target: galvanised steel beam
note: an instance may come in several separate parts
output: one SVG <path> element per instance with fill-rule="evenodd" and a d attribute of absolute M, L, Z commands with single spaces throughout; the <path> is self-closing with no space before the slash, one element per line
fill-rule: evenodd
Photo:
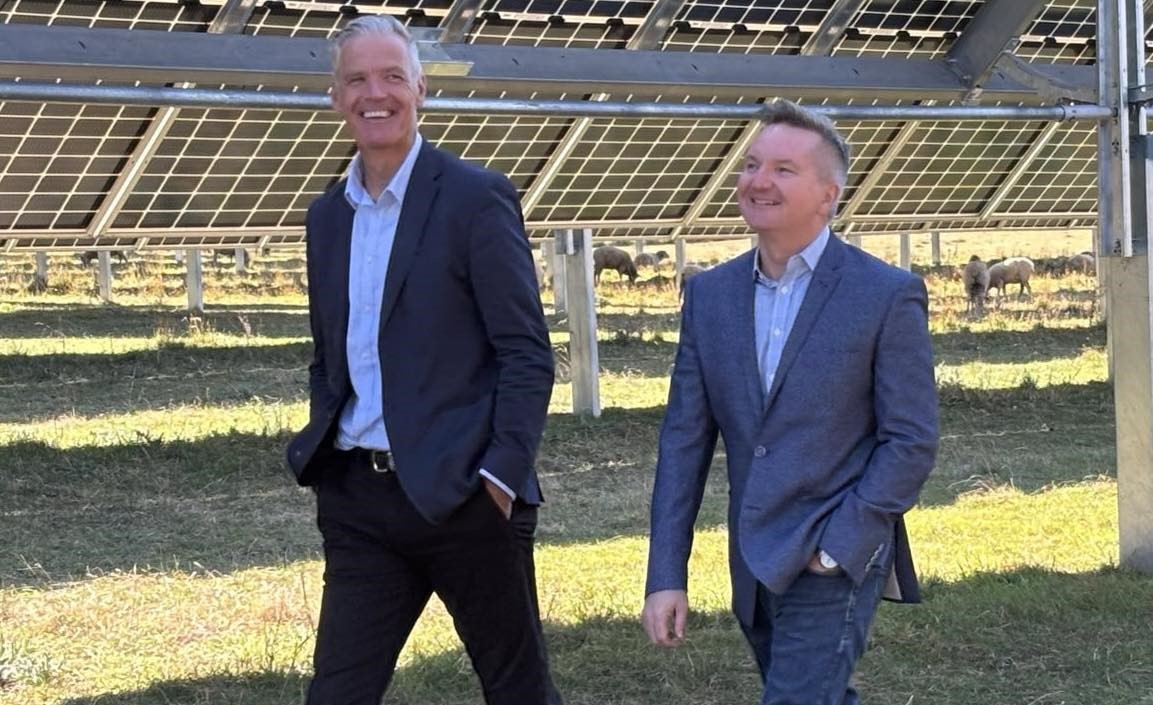
<path fill-rule="evenodd" d="M 592 123 L 592 118 L 581 118 L 574 122 L 550 156 L 548 160 L 522 199 L 522 208 L 525 213 L 530 213 L 537 205 L 554 180 L 561 167 L 568 159 Z M 626 50 L 632 51 L 653 49 L 658 47 L 672 21 L 683 6 L 686 0 L 659 0 L 650 10 L 641 25 L 626 44 Z M 611 94 L 599 93 L 592 96 L 590 100 L 596 102 L 605 102 Z"/>
<path fill-rule="evenodd" d="M 155 116 L 88 226 L 87 233 L 91 236 L 97 236 L 115 221 L 128 197 L 177 118 L 180 109 L 173 107 L 162 107 Z M 256 5 L 256 0 L 227 0 L 227 4 L 219 11 L 207 29 L 208 33 L 221 34 L 227 33 L 236 34 L 241 33 L 251 17 Z M 183 84 L 179 87 L 192 88 L 195 84 Z"/>
<path fill-rule="evenodd" d="M 967 23 L 958 39 L 948 51 L 946 63 L 951 66 L 970 89 L 970 99 L 975 98 L 980 94 L 1000 56 L 1029 25 L 1046 6 L 1046 0 L 986 0 L 972 19 Z"/>
<path fill-rule="evenodd" d="M 422 59 L 436 89 L 447 91 L 492 91 L 576 93 L 677 93 L 725 97 L 775 95 L 833 100 L 867 97 L 873 100 L 957 100 L 968 94 L 968 88 L 944 61 L 861 57 L 821 57 L 696 52 L 636 51 L 623 62 L 619 50 L 458 44 L 445 45 L 422 43 Z M 330 82 L 330 57 L 325 39 L 18 25 L 0 25 L 0 75 L 32 80 L 47 80 L 161 83 L 187 82 L 327 90 Z M 1035 90 L 994 73 L 983 89 L 989 100 L 1029 102 L 1037 99 Z M 1096 73 L 1088 66 L 1056 64 L 1037 67 L 1040 74 L 1069 85 L 1092 86 Z"/>
<path fill-rule="evenodd" d="M 1101 121 L 1098 131 L 1099 232 L 1098 262 L 1106 312 L 1109 365 L 1115 409 L 1119 554 L 1120 567 L 1153 574 L 1153 354 L 1153 279 L 1149 259 L 1150 208 L 1145 191 L 1149 186 L 1147 118 L 1144 104 L 1129 104 L 1130 91 L 1145 81 L 1144 5 L 1138 0 L 1097 0 L 1097 64 L 1100 82 L 1099 91 L 1101 103 L 1112 110 L 1111 117 Z"/>
<path fill-rule="evenodd" d="M 738 161 L 742 159 L 755 136 L 759 133 L 760 127 L 757 122 L 748 124 L 728 152 L 722 162 L 685 213 L 681 226 L 673 233 L 678 236 L 683 229 L 692 226 L 719 191 L 728 181 Z M 836 0 L 833 6 L 828 10 L 821 23 L 799 51 L 802 56 L 826 56 L 832 53 L 849 24 L 867 0 Z"/>
<path fill-rule="evenodd" d="M 479 12 L 481 0 L 454 0 L 447 14 L 442 20 L 438 28 L 442 31 L 439 40 L 443 43 L 455 43 L 463 41 L 474 24 Z"/>

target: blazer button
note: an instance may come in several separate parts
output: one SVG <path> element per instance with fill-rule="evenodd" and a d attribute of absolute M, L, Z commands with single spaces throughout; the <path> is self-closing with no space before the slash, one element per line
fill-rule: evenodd
<path fill-rule="evenodd" d="M 766 456 L 768 452 L 766 448 L 762 445 L 757 445 L 754 450 L 754 456 L 758 458 L 762 458 Z"/>

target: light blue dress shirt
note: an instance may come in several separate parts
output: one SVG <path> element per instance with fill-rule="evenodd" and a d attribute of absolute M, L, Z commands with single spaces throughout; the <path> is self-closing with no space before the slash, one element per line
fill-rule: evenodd
<path fill-rule="evenodd" d="M 771 389 L 784 347 L 793 326 L 816 267 L 830 237 L 830 230 L 826 227 L 809 245 L 788 260 L 783 275 L 778 279 L 773 279 L 760 270 L 759 252 L 754 259 L 755 291 L 754 307 L 755 335 L 758 365 L 763 389 L 766 393 Z"/>
<path fill-rule="evenodd" d="M 342 450 L 357 447 L 389 451 L 390 444 L 383 412 L 382 375 L 378 344 L 384 284 L 401 209 L 422 139 L 418 133 L 409 152 L 378 199 L 374 200 L 364 187 L 362 157 L 358 154 L 353 160 L 345 187 L 345 197 L 355 210 L 349 261 L 349 317 L 346 340 L 348 369 L 354 393 L 342 410 L 336 444 Z"/>
<path fill-rule="evenodd" d="M 412 147 L 379 198 L 374 200 L 364 187 L 362 157 L 358 154 L 351 163 L 344 195 L 355 211 L 349 259 L 349 317 L 346 340 L 348 369 L 353 389 L 352 395 L 342 411 L 335 446 L 345 450 L 357 447 L 380 450 L 391 450 L 383 408 L 382 373 L 378 342 L 385 281 L 400 214 L 415 162 L 423 140 L 418 133 Z M 483 468 L 478 471 L 514 499 L 517 493 Z"/>

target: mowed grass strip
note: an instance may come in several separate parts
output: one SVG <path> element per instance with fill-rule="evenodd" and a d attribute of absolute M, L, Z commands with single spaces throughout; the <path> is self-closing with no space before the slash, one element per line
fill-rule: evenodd
<path fill-rule="evenodd" d="M 144 297 L 123 310 L 60 299 L 45 307 L 25 298 L 0 304 L 0 329 L 10 342 L 0 352 L 0 678 L 0 705 L 153 705 L 213 703 L 266 705 L 300 702 L 307 679 L 321 572 L 311 493 L 296 489 L 282 467 L 283 444 L 305 417 L 306 320 L 299 297 L 269 300 L 246 295 L 222 302 L 223 313 L 196 321 Z M 859 677 L 868 704 L 1153 703 L 1153 580 L 1117 570 L 1112 402 L 1091 280 L 1038 277 L 1031 300 L 1008 299 L 979 320 L 964 316 L 964 294 L 953 279 L 929 275 L 942 404 L 942 450 L 937 469 L 908 521 L 928 599 L 923 606 L 883 606 Z M 565 319 L 550 317 L 560 370 L 539 464 L 548 502 L 541 514 L 539 561 L 542 606 L 557 678 L 570 704 L 738 704 L 757 698 L 756 672 L 728 610 L 723 448 L 706 492 L 692 569 L 694 612 L 689 643 L 675 652 L 648 647 L 637 624 L 645 563 L 648 497 L 676 336 L 676 292 L 668 287 L 649 290 L 609 282 L 600 286 L 603 418 L 592 420 L 570 416 Z M 388 704 L 480 705 L 481 695 L 443 607 L 434 601 L 413 636 Z M 67 390 L 38 403 L 35 386 Z M 120 335 L 133 337 L 135 348 L 113 349 Z"/>
<path fill-rule="evenodd" d="M 1068 702 L 1103 703 L 1127 691 L 1121 667 L 1153 669 L 1153 656 L 1128 640 L 1153 646 L 1150 634 L 1128 634 L 1123 624 L 1153 621 L 1153 601 L 1117 600 L 1122 590 L 1153 597 L 1149 581 L 1109 569 L 1116 561 L 1115 484 L 1098 479 L 1030 494 L 1004 489 L 966 494 L 951 506 L 913 510 L 908 518 L 929 600 L 922 607 L 884 606 L 861 676 L 873 702 L 908 702 L 980 703 L 990 693 L 1015 697 L 1062 689 Z M 317 560 L 225 573 L 179 569 L 161 572 L 121 572 L 48 588 L 5 590 L 0 599 L 4 638 L 21 656 L 7 667 L 20 678 L 0 694 L 0 704 L 73 702 L 102 694 L 133 693 L 110 702 L 165 702 L 155 684 L 193 683 L 210 673 L 243 680 L 272 673 L 294 682 L 307 671 L 322 568 Z M 746 702 L 751 694 L 753 670 L 727 609 L 726 531 L 716 528 L 698 533 L 691 571 L 691 594 L 696 613 L 685 649 L 667 652 L 647 647 L 635 619 L 641 599 L 646 543 L 643 537 L 624 537 L 579 544 L 544 545 L 537 551 L 542 604 L 559 681 L 574 703 Z M 447 614 L 434 602 L 414 634 L 403 661 L 394 702 L 475 703 L 481 702 Z M 277 702 L 265 686 L 255 687 L 244 702 Z M 1112 642 L 1097 642 L 1084 623 Z M 1067 625 L 1080 638 L 1069 643 Z"/>

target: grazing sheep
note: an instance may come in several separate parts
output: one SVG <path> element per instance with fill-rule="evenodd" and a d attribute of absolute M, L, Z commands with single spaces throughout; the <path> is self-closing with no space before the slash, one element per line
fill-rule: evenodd
<path fill-rule="evenodd" d="M 682 270 L 679 288 L 679 293 L 682 298 L 687 281 L 693 277 L 707 270 L 707 268 L 700 265 L 692 264 L 685 264 Z"/>
<path fill-rule="evenodd" d="M 1067 258 L 1065 271 L 1079 273 L 1092 276 L 1096 271 L 1096 264 L 1094 255 L 1090 252 L 1083 252 Z"/>
<path fill-rule="evenodd" d="M 98 259 L 99 253 L 95 249 L 78 253 L 77 257 L 81 265 L 88 268 L 94 262 Z M 127 263 L 128 259 L 126 254 L 122 251 L 118 250 L 112 250 L 109 255 L 122 263 Z"/>
<path fill-rule="evenodd" d="M 984 307 L 984 303 L 990 283 L 989 267 L 977 255 L 973 255 L 963 269 L 962 278 L 967 299 L 966 308 L 966 314 L 982 315 Z"/>
<path fill-rule="evenodd" d="M 647 253 L 639 253 L 634 258 L 634 263 L 637 268 L 646 267 L 656 268 L 657 264 L 657 260 L 655 254 Z"/>
<path fill-rule="evenodd" d="M 1054 276 L 1063 274 L 1067 272 L 1068 268 L 1069 257 L 1065 256 L 1055 256 L 1038 262 L 1038 267 L 1043 273 Z"/>
<path fill-rule="evenodd" d="M 634 259 L 634 263 L 638 269 L 643 266 L 650 267 L 656 269 L 662 261 L 666 260 L 670 257 L 667 252 L 662 250 L 655 253 L 640 253 Z"/>
<path fill-rule="evenodd" d="M 544 264 L 540 258 L 533 257 L 535 273 L 538 285 L 538 290 L 543 291 L 549 286 L 551 278 L 547 275 Z"/>
<path fill-rule="evenodd" d="M 669 255 L 666 251 L 660 250 L 654 253 L 643 253 L 639 254 L 634 258 L 634 262 L 638 267 L 643 266 L 647 266 L 657 268 L 661 262 L 669 259 Z"/>
<path fill-rule="evenodd" d="M 599 278 L 602 271 L 607 269 L 618 272 L 621 278 L 628 276 L 631 283 L 635 283 L 638 273 L 632 258 L 626 251 L 615 247 L 604 246 L 593 249 L 594 275 L 594 281 L 599 284 Z"/>
<path fill-rule="evenodd" d="M 1018 298 L 1023 298 L 1027 290 L 1031 297 L 1031 288 L 1029 281 L 1035 269 L 1033 261 L 1024 257 L 1011 257 L 990 266 L 988 270 L 989 278 L 988 290 L 998 289 L 997 301 L 999 302 L 1005 293 L 1006 285 L 1017 282 L 1020 286 Z"/>

